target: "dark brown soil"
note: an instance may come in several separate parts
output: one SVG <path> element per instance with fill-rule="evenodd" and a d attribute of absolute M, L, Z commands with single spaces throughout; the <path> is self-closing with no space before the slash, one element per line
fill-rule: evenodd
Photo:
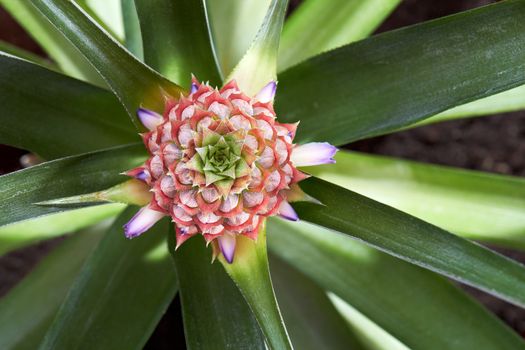
<path fill-rule="evenodd" d="M 525 176 L 525 112 L 521 112 L 482 118 L 448 122 L 419 128 L 355 143 L 346 147 L 350 149 L 440 164 L 512 175 Z M 381 32 L 458 12 L 494 2 L 489 0 L 429 0 L 425 1 L 405 0 L 401 5 L 377 31 Z M 46 242 L 12 253 L 0 258 L 0 297 L 4 294 L 18 281 L 51 249 L 55 246 L 56 242 Z M 183 339 L 183 331 L 180 327 L 180 305 L 176 299 L 158 327 L 146 348 L 153 349 L 181 348 L 180 340 Z M 468 288 L 466 289 L 476 297 L 504 321 L 525 337 L 525 310 L 518 308 L 479 291 Z M 6 13 L 0 10 L 0 39 L 11 42 L 39 54 L 43 54 L 42 50 L 12 21 Z M 0 145 L 0 175 L 20 168 L 18 160 L 23 151 Z M 525 263 L 525 257 L 523 253 L 506 250 L 501 250 L 505 255 Z M 297 6 L 302 0 L 291 0 L 291 8 Z"/>

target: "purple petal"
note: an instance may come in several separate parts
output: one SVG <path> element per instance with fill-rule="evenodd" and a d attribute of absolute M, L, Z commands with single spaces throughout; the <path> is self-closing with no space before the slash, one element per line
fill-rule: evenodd
<path fill-rule="evenodd" d="M 291 159 L 295 166 L 299 167 L 302 166 L 311 166 L 315 165 L 324 164 L 335 163 L 335 160 L 333 158 L 338 149 L 334 146 L 326 142 L 313 142 L 302 145 L 295 147 L 292 151 Z"/>
<path fill-rule="evenodd" d="M 198 85 L 194 82 L 192 82 L 191 87 L 190 94 L 192 94 L 196 92 L 197 92 L 198 88 Z"/>
<path fill-rule="evenodd" d="M 141 208 L 129 222 L 123 226 L 124 228 L 125 236 L 130 239 L 138 236 L 150 228 L 158 221 L 166 215 L 153 209 L 152 211 L 147 205 L 146 207 Z"/>
<path fill-rule="evenodd" d="M 148 173 L 149 174 L 147 170 L 143 168 L 142 169 L 138 168 L 137 169 L 133 169 L 133 170 L 126 173 L 126 175 L 133 177 L 136 179 L 140 180 L 145 182 L 148 178 L 149 177 Z"/>
<path fill-rule="evenodd" d="M 126 172 L 125 175 L 126 175 L 145 182 L 149 177 L 149 171 L 147 170 L 143 167 L 139 167 Z"/>
<path fill-rule="evenodd" d="M 162 123 L 163 119 L 163 117 L 159 114 L 153 111 L 147 109 L 141 108 L 140 107 L 137 111 L 137 115 L 142 124 L 147 128 L 147 129 L 152 130 L 156 129 L 157 126 Z"/>
<path fill-rule="evenodd" d="M 276 92 L 277 84 L 275 81 L 272 81 L 262 88 L 256 96 L 256 99 L 263 103 L 265 103 L 273 101 Z"/>
<path fill-rule="evenodd" d="M 290 204 L 290 203 L 284 200 L 283 200 L 280 205 L 279 210 L 279 215 L 283 218 L 292 221 L 298 221 L 299 219 L 298 215 Z"/>
<path fill-rule="evenodd" d="M 227 262 L 231 264 L 233 262 L 235 250 L 236 242 L 236 238 L 234 235 L 228 234 L 224 234 L 223 236 L 216 238 L 218 239 L 218 243 L 222 253 Z"/>
<path fill-rule="evenodd" d="M 146 181 L 146 180 L 148 177 L 145 171 L 146 170 L 143 170 L 141 171 L 135 175 L 135 178 L 142 181 Z"/>

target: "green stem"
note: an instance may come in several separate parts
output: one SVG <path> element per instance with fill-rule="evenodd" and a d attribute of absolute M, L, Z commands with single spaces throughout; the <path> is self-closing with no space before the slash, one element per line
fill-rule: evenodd
<path fill-rule="evenodd" d="M 266 222 L 264 221 L 259 232 L 257 243 L 243 236 L 237 238 L 237 244 L 234 263 L 230 264 L 220 255 L 219 259 L 229 275 L 238 287 L 252 310 L 261 328 L 270 349 L 282 350 L 289 349 L 293 349 L 276 300 L 270 276 L 268 261 L 266 241 Z"/>

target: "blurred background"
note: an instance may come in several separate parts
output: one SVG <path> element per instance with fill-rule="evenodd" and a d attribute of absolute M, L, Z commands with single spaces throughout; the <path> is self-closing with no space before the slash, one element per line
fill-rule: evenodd
<path fill-rule="evenodd" d="M 432 163 L 518 176 L 525 176 L 525 111 L 440 123 L 346 145 L 346 149 L 398 157 Z M 401 4 L 377 30 L 376 34 L 474 8 L 496 2 L 492 0 L 403 0 Z M 34 265 L 60 241 L 59 238 L 10 253 L 0 258 L 0 297 L 4 295 L 31 270 Z M 161 322 L 145 349 L 165 349 L 181 346 L 182 328 L 176 326 L 180 316 L 179 301 L 175 300 Z M 518 333 L 525 337 L 525 311 L 512 305 L 470 288 L 465 288 Z M 44 52 L 4 10 L 0 9 L 0 39 L 43 56 Z M 20 169 L 20 158 L 27 152 L 0 144 L 0 175 Z M 509 257 L 525 263 L 525 254 L 507 250 L 496 249 Z M 290 0 L 289 9 L 290 13 L 303 1 Z"/>

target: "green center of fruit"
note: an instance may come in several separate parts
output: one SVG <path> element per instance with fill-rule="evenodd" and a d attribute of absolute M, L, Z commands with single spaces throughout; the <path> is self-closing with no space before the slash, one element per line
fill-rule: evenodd
<path fill-rule="evenodd" d="M 248 164 L 243 158 L 242 147 L 244 140 L 244 134 L 237 132 L 223 135 L 208 130 L 204 135 L 202 142 L 202 146 L 195 148 L 196 152 L 189 162 L 191 168 L 205 175 L 206 186 L 214 184 L 220 191 L 224 195 L 226 195 L 236 179 L 248 175 L 250 171 Z"/>

